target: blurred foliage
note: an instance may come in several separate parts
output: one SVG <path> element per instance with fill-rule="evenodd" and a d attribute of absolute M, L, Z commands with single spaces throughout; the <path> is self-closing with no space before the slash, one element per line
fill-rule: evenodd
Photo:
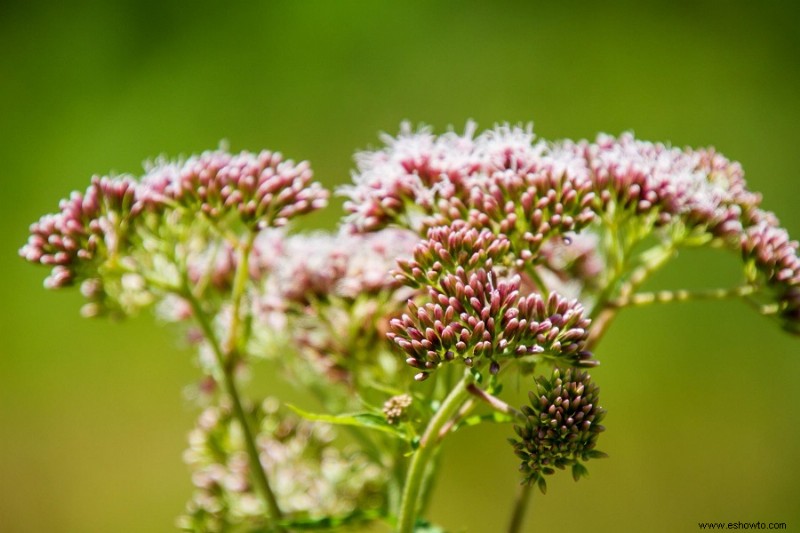
<path fill-rule="evenodd" d="M 0 325 L 0 531 L 15 532 L 169 531 L 191 490 L 180 454 L 196 411 L 180 392 L 199 375 L 189 352 L 147 316 L 122 324 L 80 320 L 77 295 L 45 293 L 40 284 L 45 274 L 15 257 L 29 224 L 71 190 L 85 188 L 92 173 L 138 172 L 143 158 L 194 153 L 227 140 L 233 150 L 269 148 L 312 162 L 319 178 L 330 187 L 348 181 L 353 150 L 377 144 L 378 131 L 396 132 L 401 119 L 460 129 L 470 117 L 486 127 L 497 121 L 536 121 L 536 131 L 545 138 L 584 137 L 632 129 L 640 138 L 690 145 L 711 145 L 744 164 L 751 187 L 764 193 L 766 207 L 776 212 L 795 237 L 800 236 L 796 174 L 800 164 L 797 125 L 800 121 L 800 10 L 787 1 L 535 2 L 374 1 L 168 2 L 123 0 L 112 2 L 53 3 L 5 2 L 0 7 L 0 156 L 4 169 L 0 214 L 0 298 L 6 303 Z M 800 369 L 800 344 L 739 303 L 699 303 L 625 311 L 596 355 L 604 364 L 593 373 L 608 411 L 602 449 L 612 457 L 597 464 L 588 480 L 576 485 L 566 475 L 554 480 L 546 496 L 536 495 L 528 524 L 541 532 L 586 521 L 596 531 L 679 531 L 695 529 L 697 521 L 762 520 L 799 524 L 800 416 L 792 404 Z M 506 441 L 510 428 L 501 426 L 461 431 L 446 446 L 444 470 L 429 517 L 455 531 L 492 532 L 504 528 L 518 480 L 516 461 Z M 686 255 L 654 281 L 653 287 L 720 286 L 738 275 L 725 254 Z M 311 225 L 331 226 L 340 212 L 335 204 Z"/>

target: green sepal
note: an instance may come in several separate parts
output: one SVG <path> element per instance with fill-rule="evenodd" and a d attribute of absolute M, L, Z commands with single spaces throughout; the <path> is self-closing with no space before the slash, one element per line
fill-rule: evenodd
<path fill-rule="evenodd" d="M 545 478 L 543 476 L 539 476 L 537 480 L 537 483 L 538 487 L 542 494 L 546 494 L 547 490 L 547 486 Z"/>
<path fill-rule="evenodd" d="M 593 459 L 606 458 L 609 456 L 606 453 L 595 449 L 590 449 L 592 450 L 588 450 L 583 454 L 584 458 L 589 459 Z"/>
<path fill-rule="evenodd" d="M 588 470 L 583 464 L 579 462 L 575 462 L 572 466 L 572 475 L 574 480 L 577 481 L 582 477 L 588 476 Z"/>

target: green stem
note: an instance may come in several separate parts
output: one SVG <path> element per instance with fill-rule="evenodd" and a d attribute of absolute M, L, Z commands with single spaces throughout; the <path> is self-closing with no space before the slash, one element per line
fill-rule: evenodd
<path fill-rule="evenodd" d="M 450 392 L 429 422 L 423 434 L 418 448 L 412 458 L 407 475 L 403 493 L 397 531 L 401 533 L 412 533 L 414 528 L 421 486 L 424 475 L 429 462 L 438 444 L 440 431 L 450 418 L 455 415 L 469 395 L 468 388 L 474 379 L 470 371 L 466 371 L 463 377 Z"/>
<path fill-rule="evenodd" d="M 531 483 L 523 483 L 520 487 L 514 507 L 510 523 L 508 529 L 508 533 L 518 533 L 523 525 L 525 513 L 532 497 Z"/>
<path fill-rule="evenodd" d="M 193 293 L 187 281 L 182 296 L 187 299 L 191 306 L 195 317 L 213 351 L 225 393 L 230 399 L 233 405 L 234 414 L 242 429 L 247 454 L 254 484 L 266 506 L 270 520 L 275 523 L 282 519 L 282 514 L 264 468 L 256 445 L 253 431 L 241 401 L 241 397 L 236 385 L 234 376 L 233 357 L 237 349 L 238 333 L 241 321 L 241 305 L 248 277 L 248 260 L 254 237 L 252 233 L 241 246 L 232 294 L 233 305 L 229 336 L 224 350 L 200 302 Z M 276 531 L 282 531 L 281 526 L 276 526 Z"/>
<path fill-rule="evenodd" d="M 519 410 L 515 408 L 493 395 L 477 386 L 477 385 L 473 383 L 468 386 L 468 392 L 485 402 L 493 409 L 499 412 L 513 416 L 524 422 L 527 422 L 527 417 Z"/>
<path fill-rule="evenodd" d="M 229 333 L 225 348 L 225 351 L 230 354 L 236 352 L 238 342 L 244 342 L 239 333 L 242 321 L 241 312 L 242 302 L 246 289 L 247 282 L 249 278 L 249 258 L 254 242 L 256 234 L 251 232 L 238 248 L 237 266 L 234 275 L 234 279 L 232 291 L 232 315 Z"/>
<path fill-rule="evenodd" d="M 756 292 L 756 288 L 751 285 L 745 285 L 726 289 L 719 288 L 717 289 L 695 290 L 667 290 L 654 292 L 634 293 L 625 298 L 620 297 L 607 303 L 609 306 L 618 308 L 630 306 L 639 306 L 657 303 L 682 302 L 693 300 L 707 300 L 724 299 L 749 296 Z"/>

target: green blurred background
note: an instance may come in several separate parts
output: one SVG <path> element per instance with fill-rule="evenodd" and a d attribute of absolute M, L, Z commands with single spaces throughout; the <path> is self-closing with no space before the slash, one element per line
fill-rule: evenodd
<path fill-rule="evenodd" d="M 486 128 L 499 121 L 532 121 L 543 138 L 581 137 L 632 130 L 641 138 L 697 146 L 710 144 L 744 164 L 749 181 L 795 236 L 800 236 L 797 171 L 800 166 L 800 16 L 793 2 L 517 2 L 327 1 L 212 3 L 130 0 L 45 6 L 32 2 L 1 3 L 0 12 L 0 150 L 4 191 L 0 198 L 0 302 L 0 526 L 1 532 L 169 532 L 191 489 L 180 455 L 196 412 L 181 391 L 199 375 L 189 352 L 148 316 L 120 324 L 80 319 L 78 294 L 43 291 L 44 270 L 27 265 L 15 255 L 28 225 L 74 189 L 84 189 L 92 173 L 139 172 L 142 160 L 164 153 L 175 156 L 213 148 L 224 138 L 234 150 L 268 147 L 313 163 L 318 177 L 330 186 L 348 181 L 353 150 L 378 145 L 378 131 L 396 132 L 401 119 L 460 129 L 470 117 Z M 609 414 L 601 448 L 612 456 L 591 466 L 591 477 L 575 485 L 567 475 L 554 480 L 546 497 L 535 496 L 527 531 L 695 531 L 699 521 L 778 521 L 800 528 L 800 410 L 797 405 L 800 343 L 738 302 L 707 302 L 625 311 L 598 351 L 603 364 L 596 372 Z M 465 430 L 451 439 L 430 516 L 454 531 L 502 532 L 518 481 L 506 427 Z M 650 286 L 725 286 L 738 278 L 737 258 L 720 253 L 685 254 Z M 311 225 L 332 226 L 341 206 L 336 202 Z"/>

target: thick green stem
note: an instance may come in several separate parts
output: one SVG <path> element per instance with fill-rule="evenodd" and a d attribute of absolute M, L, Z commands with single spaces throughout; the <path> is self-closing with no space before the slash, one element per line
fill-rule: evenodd
<path fill-rule="evenodd" d="M 524 522 L 525 513 L 532 497 L 532 492 L 531 488 L 533 485 L 529 483 L 523 483 L 520 487 L 517 497 L 508 529 L 508 533 L 518 533 L 521 529 Z"/>
<path fill-rule="evenodd" d="M 439 441 L 440 432 L 449 419 L 455 415 L 469 395 L 468 387 L 474 379 L 471 373 L 467 371 L 464 376 L 450 392 L 429 422 L 423 434 L 418 448 L 412 457 L 405 483 L 397 529 L 398 533 L 412 533 L 414 528 L 422 483 L 426 469 Z"/>

